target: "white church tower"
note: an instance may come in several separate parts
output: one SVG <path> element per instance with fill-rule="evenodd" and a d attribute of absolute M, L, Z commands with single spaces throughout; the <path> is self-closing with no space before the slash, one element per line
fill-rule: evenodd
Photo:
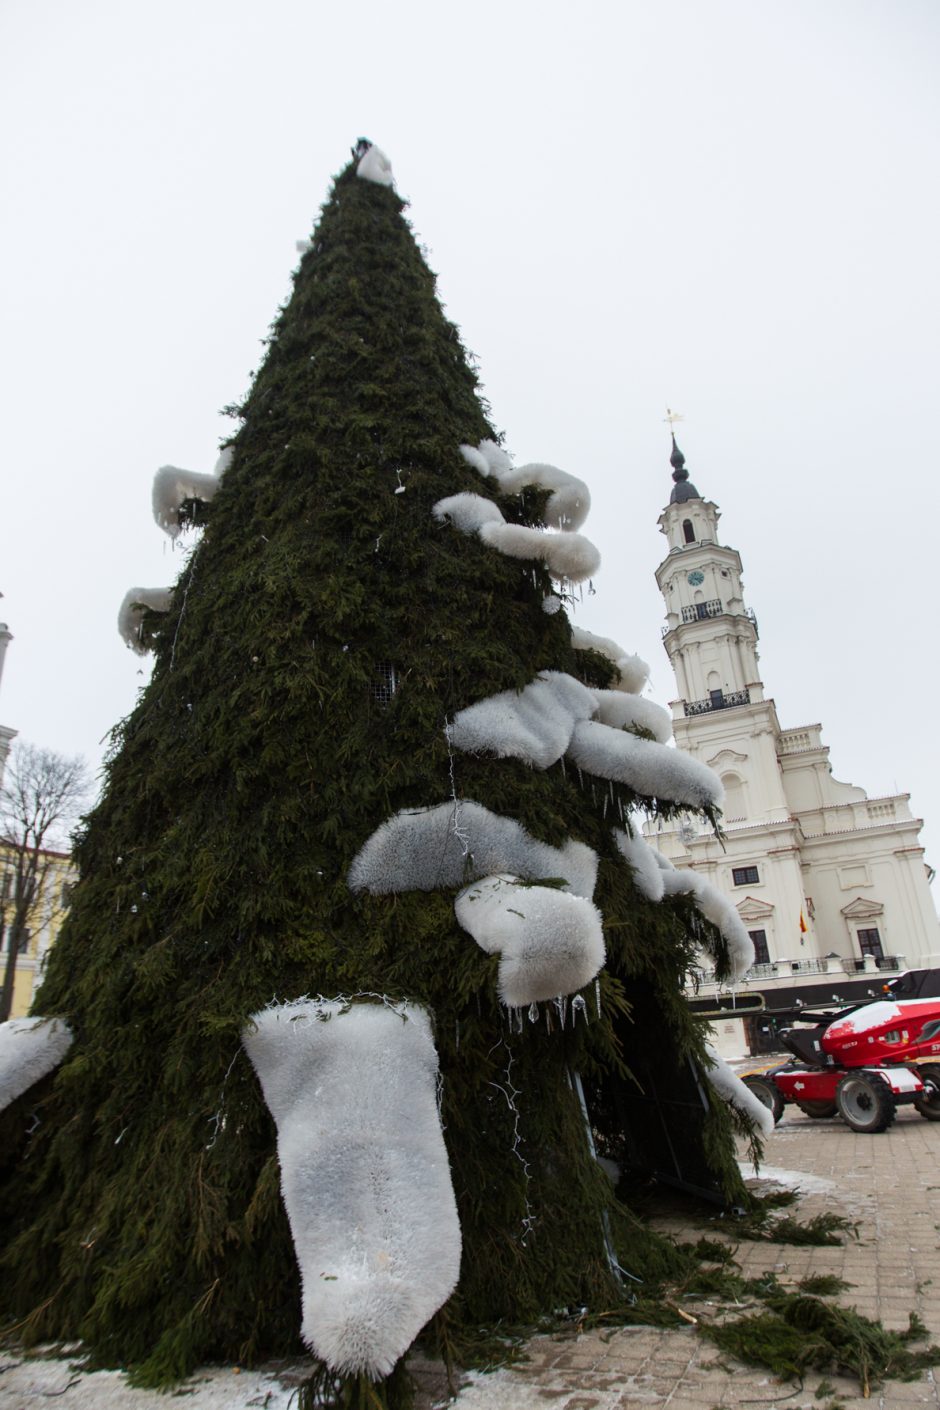
<path fill-rule="evenodd" d="M 934 971 L 940 985 L 940 933 L 919 838 L 920 823 L 910 812 L 908 794 L 870 800 L 863 789 L 835 781 L 818 724 L 782 729 L 773 700 L 765 697 L 759 669 L 757 620 L 745 602 L 740 553 L 718 542 L 719 510 L 693 486 L 674 436 L 671 458 L 675 488 L 658 522 L 669 548 L 655 575 L 667 608 L 663 642 L 676 678 L 678 697 L 672 704 L 675 744 L 718 772 L 725 790 L 723 841 L 690 817 L 676 826 L 650 825 L 647 835 L 677 866 L 693 868 L 731 897 L 755 943 L 756 963 L 749 982 L 765 991 L 787 990 L 789 1002 L 804 991 L 807 1004 L 866 997 L 870 985 L 908 971 Z"/>

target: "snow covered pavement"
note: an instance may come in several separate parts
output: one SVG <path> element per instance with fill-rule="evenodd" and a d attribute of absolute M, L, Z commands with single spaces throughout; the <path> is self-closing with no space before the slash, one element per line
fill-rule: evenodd
<path fill-rule="evenodd" d="M 940 1127 L 904 1107 L 890 1131 L 874 1136 L 855 1134 L 839 1120 L 813 1121 L 790 1109 L 767 1142 L 764 1177 L 778 1186 L 799 1188 L 803 1197 L 795 1213 L 802 1219 L 830 1210 L 859 1223 L 859 1236 L 836 1248 L 742 1242 L 736 1255 L 747 1277 L 770 1269 L 789 1287 L 810 1274 L 835 1274 L 851 1285 L 839 1300 L 896 1329 L 906 1328 L 909 1311 L 916 1312 L 940 1342 Z M 785 1404 L 785 1410 L 826 1410 L 836 1398 L 843 1410 L 940 1410 L 940 1366 L 913 1383 L 890 1382 L 865 1401 L 852 1381 L 832 1376 L 833 1391 L 817 1399 L 820 1376 L 809 1376 L 799 1391 L 759 1369 L 734 1365 L 697 1334 L 692 1324 L 678 1331 L 641 1327 L 533 1338 L 527 1361 L 514 1367 L 464 1377 L 453 1410 L 623 1410 L 636 1406 L 685 1410 Z M 74 1357 L 27 1358 L 0 1354 L 0 1410 L 33 1410 L 53 1397 L 59 1410 L 167 1410 L 167 1396 L 129 1388 L 121 1372 L 82 1373 Z M 287 1410 L 305 1365 L 300 1361 L 247 1370 L 229 1366 L 203 1369 L 176 1392 L 192 1410 Z M 418 1362 L 418 1410 L 447 1405 L 446 1380 L 438 1367 Z M 697 1239 L 704 1230 L 686 1215 L 665 1220 L 673 1234 Z M 696 1318 L 714 1315 L 709 1303 L 688 1305 Z M 720 1219 L 704 1232 L 720 1234 Z"/>

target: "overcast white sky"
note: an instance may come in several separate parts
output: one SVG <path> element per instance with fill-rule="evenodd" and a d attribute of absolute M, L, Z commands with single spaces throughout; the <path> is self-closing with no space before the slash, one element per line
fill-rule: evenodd
<path fill-rule="evenodd" d="M 652 576 L 666 546 L 655 524 L 670 489 L 666 405 L 685 414 L 678 435 L 698 490 L 721 505 L 723 539 L 743 553 L 747 599 L 760 620 L 763 679 L 786 727 L 821 720 L 836 774 L 876 794 L 909 790 L 933 863 L 940 866 L 940 769 L 938 762 L 936 402 L 940 283 L 940 9 L 935 0 L 568 0 L 328 4 L 286 0 L 4 0 L 0 10 L 0 131 L 3 448 L 1 615 L 13 632 L 0 699 L 0 719 L 29 740 L 99 761 L 102 736 L 128 711 L 145 676 L 116 633 L 115 612 L 127 587 L 168 583 L 181 565 L 149 514 L 151 476 L 164 462 L 209 471 L 228 425 L 217 409 L 241 396 L 328 184 L 361 133 L 387 150 L 449 311 L 479 363 L 496 422 L 518 460 L 547 459 L 588 480 L 595 506 L 584 531 L 602 548 L 604 567 L 577 620 L 651 660 L 655 698 L 670 700 L 675 684 L 659 639 L 664 609 Z"/>

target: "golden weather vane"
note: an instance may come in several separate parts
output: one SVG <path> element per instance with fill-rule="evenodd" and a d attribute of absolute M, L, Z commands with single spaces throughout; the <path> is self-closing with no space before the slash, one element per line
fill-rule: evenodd
<path fill-rule="evenodd" d="M 674 433 L 675 424 L 685 419 L 681 414 L 673 412 L 670 408 L 667 407 L 667 413 L 664 422 L 669 425 L 670 431 Z"/>

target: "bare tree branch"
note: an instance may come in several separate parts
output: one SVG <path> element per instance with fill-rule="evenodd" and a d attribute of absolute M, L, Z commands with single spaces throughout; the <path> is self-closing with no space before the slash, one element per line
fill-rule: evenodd
<path fill-rule="evenodd" d="M 69 757 L 22 742 L 13 746 L 0 791 L 0 947 L 7 941 L 0 1009 L 0 1023 L 9 1017 L 12 1006 L 17 956 L 29 936 L 30 925 L 42 898 L 50 868 L 49 851 L 63 849 L 89 789 L 89 774 L 81 757 Z"/>

